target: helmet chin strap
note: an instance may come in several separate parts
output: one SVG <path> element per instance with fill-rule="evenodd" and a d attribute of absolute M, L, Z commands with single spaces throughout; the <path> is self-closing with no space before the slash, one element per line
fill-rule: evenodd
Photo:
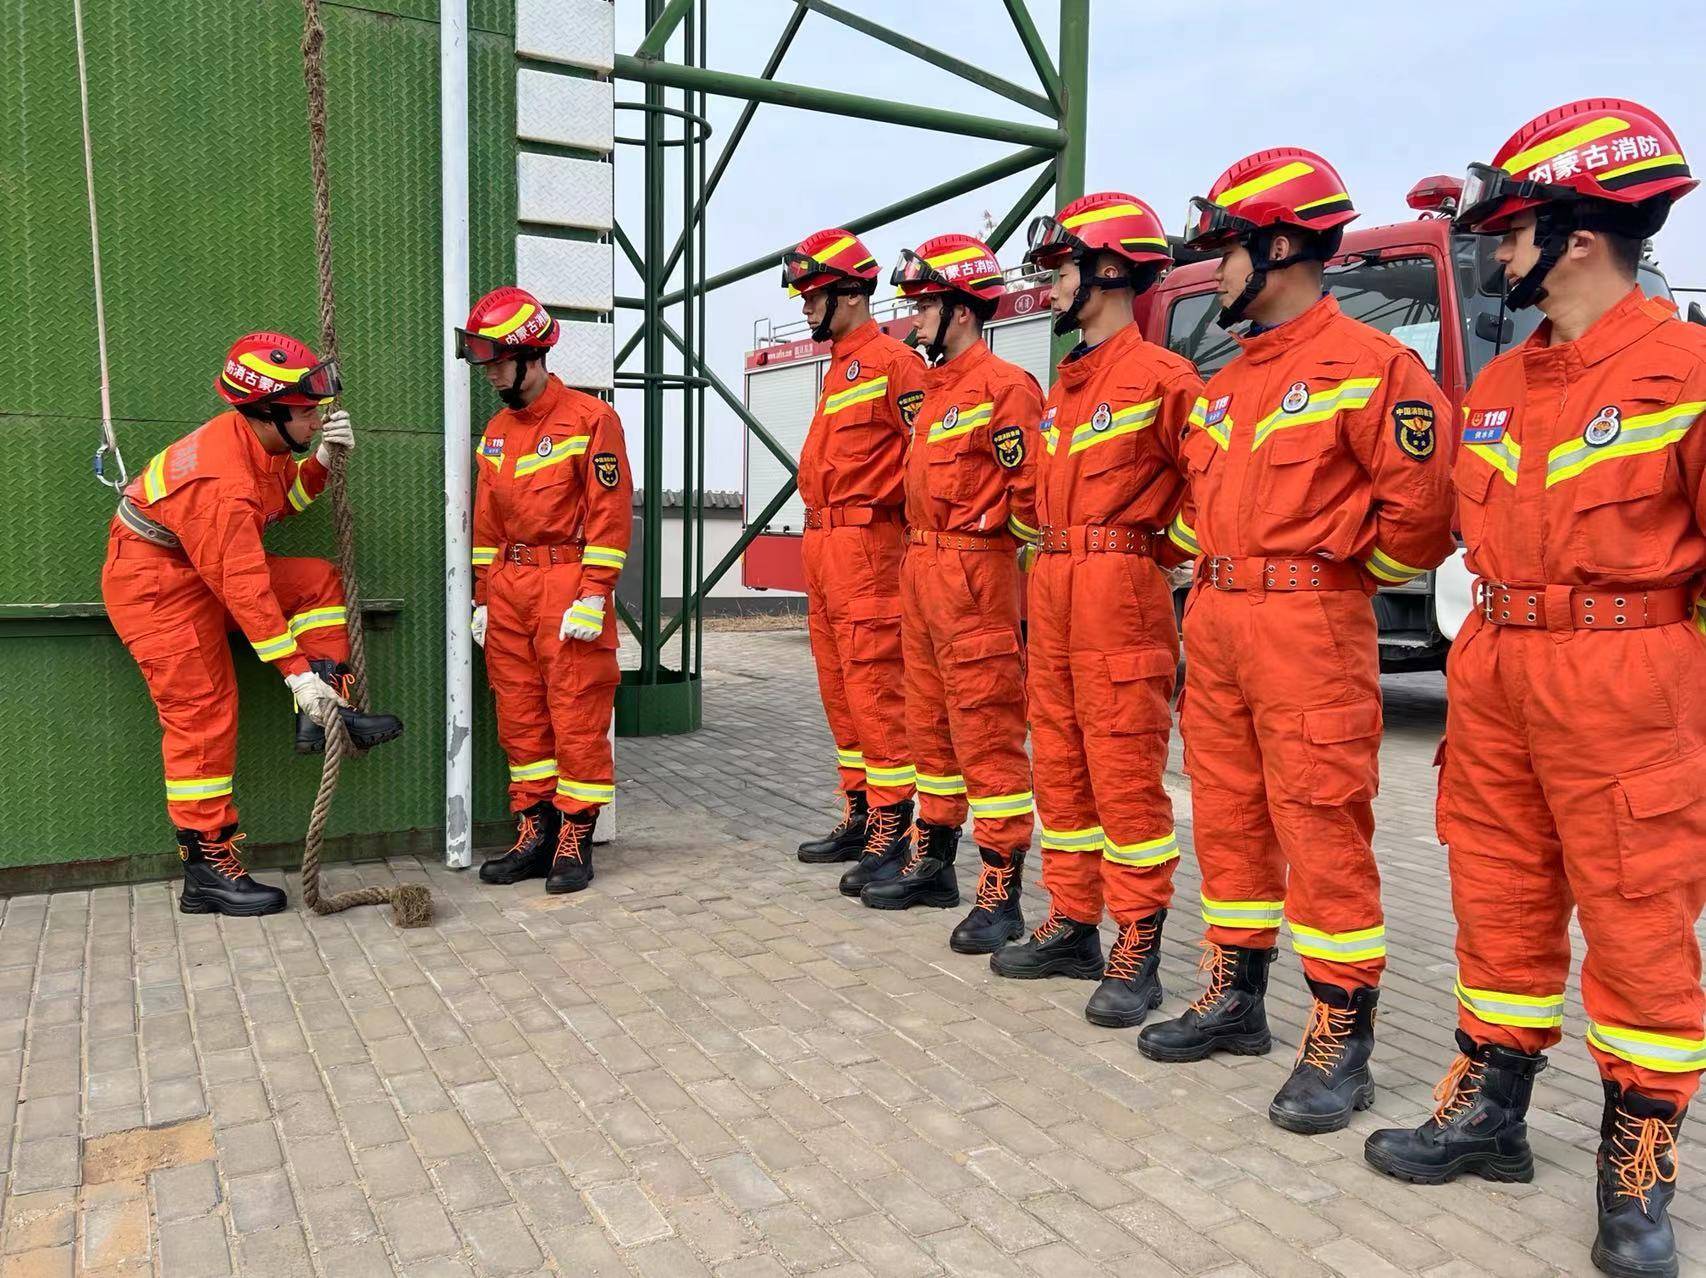
<path fill-rule="evenodd" d="M 1216 322 L 1221 329 L 1228 329 L 1244 320 L 1249 307 L 1264 288 L 1270 271 L 1285 268 L 1307 260 L 1321 260 L 1318 253 L 1308 246 L 1298 249 L 1283 259 L 1272 259 L 1271 254 L 1275 232 L 1270 229 L 1262 229 L 1242 237 L 1241 242 L 1251 258 L 1252 268 L 1243 289 L 1230 305 L 1224 308 Z M 1286 233 L 1297 239 L 1298 233 L 1288 229 Z"/>
<path fill-rule="evenodd" d="M 1533 266 L 1505 291 L 1505 304 L 1509 309 L 1518 310 L 1536 305 L 1548 295 L 1543 281 L 1566 252 L 1570 233 L 1575 227 L 1574 221 L 1555 206 L 1542 206 L 1536 216 L 1534 239 L 1540 254 Z"/>
<path fill-rule="evenodd" d="M 1056 336 L 1063 336 L 1081 328 L 1081 312 L 1094 290 L 1108 291 L 1130 289 L 1136 294 L 1142 292 L 1148 285 L 1139 286 L 1136 268 L 1128 267 L 1125 274 L 1113 277 L 1103 277 L 1094 273 L 1094 254 L 1081 252 L 1074 255 L 1072 260 L 1079 270 L 1079 283 L 1070 306 L 1054 318 L 1052 329 Z"/>
<path fill-rule="evenodd" d="M 291 411 L 286 405 L 275 402 L 256 406 L 258 416 L 273 426 L 280 439 L 293 455 L 300 456 L 307 454 L 312 444 L 312 435 L 308 440 L 299 442 L 290 432 Z"/>
<path fill-rule="evenodd" d="M 501 401 L 510 409 L 519 410 L 527 406 L 521 392 L 529 364 L 541 356 L 543 352 L 524 349 L 517 353 L 515 361 L 515 370 L 510 386 L 498 392 Z"/>
<path fill-rule="evenodd" d="M 945 357 L 947 336 L 954 312 L 960 303 L 950 294 L 944 293 L 939 295 L 941 302 L 941 310 L 935 334 L 925 348 L 925 356 L 928 364 L 932 367 L 938 367 Z"/>
<path fill-rule="evenodd" d="M 838 305 L 839 291 L 833 287 L 828 289 L 823 317 L 812 329 L 812 336 L 815 341 L 821 342 L 831 340 L 833 323 Z"/>

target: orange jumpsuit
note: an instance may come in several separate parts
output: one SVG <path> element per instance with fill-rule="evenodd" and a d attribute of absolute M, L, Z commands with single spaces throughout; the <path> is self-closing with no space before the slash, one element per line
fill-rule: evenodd
<path fill-rule="evenodd" d="M 904 459 L 924 367 L 917 354 L 870 322 L 834 342 L 820 397 L 798 462 L 798 486 L 807 510 L 802 552 L 808 603 L 808 626 L 824 710 L 836 745 L 842 790 L 865 790 L 871 806 L 888 807 L 912 797 L 915 767 L 906 742 L 900 630 L 900 567 L 903 551 L 901 512 Z"/>
<path fill-rule="evenodd" d="M 1203 386 L 1190 361 L 1144 340 L 1135 324 L 1062 363 L 1044 410 L 1036 494 L 1043 549 L 1030 576 L 1028 649 L 1030 702 L 1038 810 L 1042 823 L 1043 879 L 1055 910 L 1081 923 L 1099 924 L 1105 905 L 1124 924 L 1171 904 L 1173 867 L 1179 853 L 1170 801 L 1163 787 L 1178 642 L 1170 585 L 1155 556 L 1173 551 L 1162 531 L 1178 508 L 1184 485 L 1178 451 L 1186 419 Z"/>
<path fill-rule="evenodd" d="M 1019 621 L 1019 545 L 1036 539 L 1034 494 L 1041 392 L 1029 373 L 993 355 L 981 340 L 939 367 L 927 370 L 904 479 L 909 543 L 901 575 L 907 729 L 916 761 L 920 820 L 959 829 L 970 809 L 977 846 L 1009 856 L 1029 849 L 1033 830 L 1033 792 L 1025 747 L 1026 709 Z"/>
<path fill-rule="evenodd" d="M 1694 930 L 1706 895 L 1706 648 L 1685 615 L 1700 592 L 1706 557 L 1706 334 L 1633 290 L 1575 342 L 1548 347 L 1550 324 L 1484 369 L 1469 393 L 1454 476 L 1469 565 L 1490 587 L 1454 644 L 1448 666 L 1449 702 L 1438 808 L 1440 840 L 1448 844 L 1457 938 L 1459 1024 L 1472 1038 L 1535 1053 L 1559 1041 L 1570 955 L 1567 927 L 1574 904 L 1586 942 L 1581 981 L 1590 1049 L 1604 1077 L 1681 1108 L 1694 1093 L 1706 1056 L 1700 953 Z"/>
<path fill-rule="evenodd" d="M 102 579 L 102 595 L 114 629 L 142 670 L 162 727 L 167 812 L 174 826 L 213 836 L 239 819 L 232 797 L 236 758 L 238 698 L 228 633 L 239 629 L 261 658 L 286 675 L 305 673 L 311 658 L 345 662 L 349 651 L 342 586 L 334 566 L 320 559 L 275 557 L 264 551 L 263 532 L 274 520 L 304 510 L 324 488 L 328 472 L 316 458 L 267 453 L 242 414 L 227 410 L 157 454 L 125 490 L 125 504 L 111 522 Z"/>
<path fill-rule="evenodd" d="M 1170 531 L 1183 550 L 1200 552 L 1185 618 L 1186 690 L 1181 721 L 1208 940 L 1248 949 L 1272 946 L 1283 916 L 1308 978 L 1350 989 L 1377 984 L 1387 954 L 1377 871 L 1371 845 L 1382 721 L 1376 624 L 1368 598 L 1380 581 L 1401 582 L 1437 565 L 1452 550 L 1449 464 L 1442 438 L 1450 405 L 1412 350 L 1342 313 L 1327 296 L 1289 322 L 1241 342 L 1242 354 L 1212 377 L 1191 415 L 1183 450 L 1189 477 L 1188 499 Z"/>
<path fill-rule="evenodd" d="M 619 677 L 614 591 L 631 540 L 632 480 L 621 423 L 608 403 L 563 385 L 553 374 L 539 397 L 524 410 L 503 409 L 492 417 L 478 446 L 473 558 L 476 602 L 488 605 L 485 663 L 496 702 L 499 739 L 509 761 L 511 810 L 519 811 L 551 797 L 561 812 L 595 811 L 614 798 L 613 758 L 607 735 Z M 565 610 L 594 595 L 604 597 L 601 637 L 590 641 L 558 638 Z"/>

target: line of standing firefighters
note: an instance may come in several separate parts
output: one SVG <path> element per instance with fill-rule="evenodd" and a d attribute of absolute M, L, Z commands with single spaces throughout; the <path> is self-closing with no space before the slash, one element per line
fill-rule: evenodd
<path fill-rule="evenodd" d="M 890 280 L 914 306 L 916 350 L 882 333 L 869 315 L 879 268 L 859 237 L 839 229 L 814 233 L 784 257 L 784 282 L 832 356 L 799 465 L 810 637 L 846 800 L 841 823 L 798 850 L 802 862 L 850 862 L 839 888 L 874 909 L 957 906 L 956 849 L 968 813 L 981 863 L 975 903 L 948 938 L 1004 978 L 1100 978 L 1084 1014 L 1099 1026 L 1138 1027 L 1164 1000 L 1157 964 L 1180 846 L 1163 781 L 1179 638 L 1166 566 L 1196 561 L 1184 617 L 1185 687 L 1180 721 L 1202 891 L 1204 992 L 1177 1016 L 1142 1029 L 1138 1049 L 1163 1063 L 1270 1050 L 1264 998 L 1283 920 L 1313 997 L 1295 1067 L 1269 1107 L 1274 1123 L 1301 1134 L 1337 1131 L 1372 1103 L 1375 1012 L 1388 947 L 1371 842 L 1382 718 L 1373 591 L 1435 568 L 1463 536 L 1480 606 L 1452 647 L 1438 806 L 1458 925 L 1459 1050 L 1426 1123 L 1370 1135 L 1367 1160 L 1406 1181 L 1532 1178 L 1525 1117 L 1534 1078 L 1561 1032 L 1572 906 L 1587 940 L 1582 982 L 1590 1050 L 1605 1081 L 1593 1261 L 1611 1274 L 1676 1274 L 1671 1222 L 1678 1127 L 1706 1060 L 1696 923 L 1706 896 L 1706 648 L 1693 620 L 1706 551 L 1706 335 L 1634 287 L 1642 245 L 1695 182 L 1667 125 L 1634 102 L 1593 98 L 1545 113 L 1468 174 L 1457 227 L 1499 237 L 1509 305 L 1545 313 L 1535 336 L 1486 366 L 1467 395 L 1462 424 L 1414 351 L 1342 313 L 1321 280 L 1355 211 L 1342 179 L 1320 155 L 1287 147 L 1242 158 L 1192 203 L 1187 244 L 1219 255 L 1219 302 L 1241 352 L 1205 384 L 1190 363 L 1140 336 L 1133 305 L 1171 260 L 1161 220 L 1132 194 L 1092 193 L 1031 224 L 1026 265 L 1052 271 L 1055 332 L 1080 334 L 1048 393 L 981 339 L 1005 285 L 990 247 L 968 235 L 942 235 L 902 254 Z M 1047 915 L 1027 937 L 1019 901 L 1036 813 Z M 1119 930 L 1105 958 L 1097 927 L 1107 911 Z M 1028 588 L 1028 635 L 1021 645 L 1020 589 Z"/>

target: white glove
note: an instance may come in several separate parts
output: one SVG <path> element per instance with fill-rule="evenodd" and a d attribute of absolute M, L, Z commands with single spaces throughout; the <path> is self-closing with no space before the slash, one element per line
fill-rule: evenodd
<path fill-rule="evenodd" d="M 487 632 L 488 612 L 487 606 L 479 605 L 473 609 L 470 626 L 473 639 L 475 643 L 483 648 Z"/>
<path fill-rule="evenodd" d="M 354 451 L 354 436 L 353 425 L 347 412 L 340 409 L 326 418 L 320 430 L 321 441 L 316 456 L 323 466 L 330 466 L 330 447 L 341 447 L 347 454 Z"/>
<path fill-rule="evenodd" d="M 286 676 L 286 681 L 294 696 L 297 708 L 308 714 L 311 719 L 322 727 L 329 727 L 332 718 L 340 707 L 348 708 L 348 702 L 312 671 Z"/>
<path fill-rule="evenodd" d="M 593 596 L 579 600 L 565 612 L 558 637 L 563 640 L 571 639 L 589 641 L 597 638 L 602 634 L 604 623 L 604 608 L 605 600 L 603 596 Z"/>

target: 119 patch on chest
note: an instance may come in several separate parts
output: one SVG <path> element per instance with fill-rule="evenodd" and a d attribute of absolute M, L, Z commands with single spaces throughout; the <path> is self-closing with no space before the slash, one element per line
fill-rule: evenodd
<path fill-rule="evenodd" d="M 1022 463 L 1024 456 L 1024 440 L 1022 427 L 1015 425 L 1010 425 L 993 432 L 992 439 L 996 459 L 1003 468 L 1014 469 Z"/>
<path fill-rule="evenodd" d="M 1425 460 L 1433 454 L 1436 446 L 1436 414 L 1432 405 L 1424 401 L 1409 400 L 1396 403 L 1392 411 L 1396 441 L 1402 453 L 1416 460 Z"/>
<path fill-rule="evenodd" d="M 615 454 L 608 452 L 601 452 L 592 457 L 592 467 L 594 475 L 598 482 L 607 489 L 615 489 L 619 480 L 619 464 Z"/>

